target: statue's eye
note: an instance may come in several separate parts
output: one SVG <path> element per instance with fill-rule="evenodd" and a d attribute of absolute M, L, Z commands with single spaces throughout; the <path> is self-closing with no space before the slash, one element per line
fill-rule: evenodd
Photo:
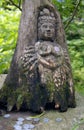
<path fill-rule="evenodd" d="M 52 25 L 48 27 L 51 29 L 54 28 Z"/>
<path fill-rule="evenodd" d="M 43 28 L 47 28 L 47 25 L 43 25 Z"/>

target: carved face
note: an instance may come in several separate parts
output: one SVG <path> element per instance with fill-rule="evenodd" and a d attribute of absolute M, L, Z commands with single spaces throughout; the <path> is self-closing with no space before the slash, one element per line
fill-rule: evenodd
<path fill-rule="evenodd" d="M 39 30 L 40 40 L 42 40 L 53 41 L 55 37 L 55 28 L 53 24 L 48 22 L 47 23 L 43 23 L 40 28 Z"/>

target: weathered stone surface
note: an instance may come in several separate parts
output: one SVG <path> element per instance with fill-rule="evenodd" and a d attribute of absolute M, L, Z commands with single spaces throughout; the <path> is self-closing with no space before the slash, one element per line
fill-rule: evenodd
<path fill-rule="evenodd" d="M 53 108 L 58 109 L 60 109 L 60 111 L 66 111 L 68 107 L 75 107 L 75 95 L 74 91 L 73 82 L 71 71 L 69 56 L 68 57 L 67 49 L 66 49 L 58 44 L 56 40 L 56 38 L 57 32 L 56 34 L 57 28 L 56 30 L 57 24 L 57 17 L 55 11 L 55 7 L 54 10 L 49 8 L 51 7 L 43 6 L 43 7 L 39 7 L 37 21 L 37 40 L 34 45 L 32 45 L 26 46 L 26 47 L 23 52 L 23 54 L 20 58 L 18 62 L 20 74 L 21 82 L 25 88 L 27 85 L 27 92 L 31 94 L 29 101 L 29 106 L 26 106 L 29 108 L 33 110 L 34 111 L 39 111 L 41 107 L 42 108 L 44 109 L 45 108 L 47 103 L 49 103 L 53 104 Z M 25 103 L 27 103 L 27 99 L 26 98 Z M 37 97 L 37 101 L 36 99 Z"/>
<path fill-rule="evenodd" d="M 24 109 L 25 110 L 31 110 L 34 112 L 42 112 L 48 105 L 52 107 L 54 109 L 58 109 L 62 112 L 67 111 L 68 107 L 72 107 L 72 108 L 76 106 L 75 99 L 75 93 L 73 84 L 73 80 L 71 68 L 70 61 L 67 49 L 67 46 L 65 38 L 64 29 L 63 29 L 60 15 L 57 10 L 51 3 L 49 0 L 35 0 L 27 1 L 29 0 L 24 0 L 22 6 L 22 12 L 18 38 L 16 48 L 13 57 L 9 72 L 1 90 L 0 91 L 0 101 L 1 105 L 7 109 L 7 111 L 11 111 L 15 109 L 18 110 Z"/>
<path fill-rule="evenodd" d="M 61 113 L 60 113 L 57 111 L 52 111 L 54 110 L 48 111 L 46 111 L 44 115 L 40 117 L 40 119 L 39 123 L 34 124 L 35 126 L 34 130 L 73 130 L 71 129 L 76 127 L 74 126 L 77 126 L 77 130 L 84 130 L 84 96 L 80 96 L 77 92 L 76 95 L 76 97 L 77 107 L 73 109 L 71 109 L 69 108 L 67 112 Z M 25 123 L 26 125 L 28 123 L 32 124 L 32 120 L 28 120 L 26 119 L 32 117 L 32 114 L 34 119 L 35 115 L 29 112 L 13 112 L 9 113 L 10 115 L 10 117 L 5 119 L 4 116 L 0 116 L 0 130 L 14 130 L 14 126 L 16 127 L 18 127 L 14 125 L 17 124 L 17 120 L 22 118 L 23 119 L 25 120 L 23 121 L 22 121 L 21 125 Z M 2 80 L 4 83 L 4 80 L 6 76 L 7 75 L 0 75 L 0 89 L 2 86 Z M 45 123 L 44 120 L 45 118 L 49 119 L 48 122 Z M 60 121 L 55 121 L 58 119 L 63 119 Z M 37 119 L 37 114 L 36 117 Z"/>

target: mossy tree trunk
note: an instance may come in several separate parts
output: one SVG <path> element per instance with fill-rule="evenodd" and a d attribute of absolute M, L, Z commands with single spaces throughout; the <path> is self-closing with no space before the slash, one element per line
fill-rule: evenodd
<path fill-rule="evenodd" d="M 47 102 L 47 90 L 43 88 L 39 89 L 39 79 L 40 81 L 37 71 L 34 71 L 34 78 L 29 81 L 31 82 L 28 82 L 28 79 L 24 76 L 19 68 L 19 60 L 20 58 L 23 54 L 26 47 L 31 45 L 34 46 L 37 41 L 37 22 L 39 7 L 41 7 L 42 6 L 51 8 L 55 13 L 57 18 L 57 24 L 56 35 L 56 39 L 57 43 L 67 51 L 67 47 L 66 42 L 64 30 L 62 24 L 60 17 L 60 15 L 58 12 L 51 3 L 47 0 L 24 0 L 23 2 L 22 9 L 21 22 L 20 20 L 19 33 L 17 43 L 14 55 L 12 60 L 10 69 L 6 79 L 4 83 L 3 87 L 0 91 L 0 101 L 2 105 L 6 106 L 7 110 L 10 111 L 15 107 L 16 107 L 18 111 L 21 108 L 28 109 L 32 109 L 33 111 L 37 111 L 39 110 L 41 106 L 45 106 Z M 75 100 L 74 96 L 74 92 L 72 95 L 73 103 L 74 105 L 74 100 Z M 70 78 L 72 78 L 72 75 L 70 71 Z M 28 87 L 28 86 L 30 86 L 29 90 Z M 73 88 L 71 88 L 73 92 Z M 43 97 L 40 95 L 44 95 Z M 68 51 L 67 54 L 68 56 Z M 63 100 L 65 100 L 64 98 Z M 69 56 L 68 57 L 69 59 Z M 70 64 L 69 65 L 70 67 Z M 71 71 L 71 68 L 70 69 Z"/>

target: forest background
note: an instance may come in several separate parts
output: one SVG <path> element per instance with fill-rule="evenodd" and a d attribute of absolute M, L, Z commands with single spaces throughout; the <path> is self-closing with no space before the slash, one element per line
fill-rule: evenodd
<path fill-rule="evenodd" d="M 51 1 L 56 7 L 59 11 L 63 22 L 66 35 L 67 42 L 70 56 L 72 69 L 73 73 L 74 82 L 75 88 L 77 91 L 83 95 L 84 95 L 84 0 L 51 0 Z M 10 67 L 10 64 L 13 56 L 17 41 L 18 33 L 19 26 L 21 13 L 22 9 L 22 0 L 0 0 L 0 74 L 7 74 Z"/>

